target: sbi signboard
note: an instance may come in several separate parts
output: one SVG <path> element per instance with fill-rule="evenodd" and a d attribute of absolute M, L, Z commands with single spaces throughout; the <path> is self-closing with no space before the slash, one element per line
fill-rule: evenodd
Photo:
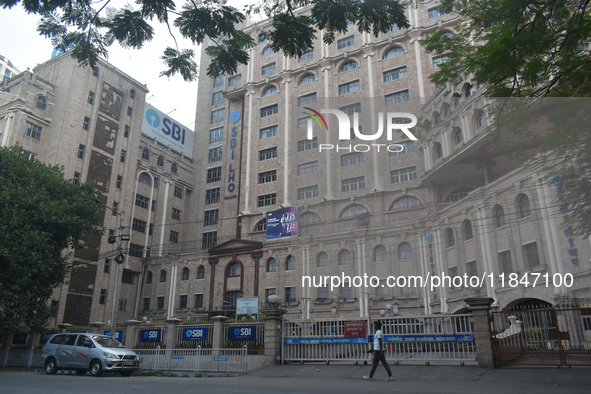
<path fill-rule="evenodd" d="M 230 326 L 228 332 L 228 339 L 232 341 L 239 340 L 256 340 L 257 334 L 257 326 L 233 326 L 235 327 Z"/>
<path fill-rule="evenodd" d="M 193 152 L 194 132 L 171 118 L 148 103 L 145 103 L 144 116 L 142 126 L 142 133 L 152 138 L 176 151 L 181 153 L 189 158 L 193 158 Z"/>

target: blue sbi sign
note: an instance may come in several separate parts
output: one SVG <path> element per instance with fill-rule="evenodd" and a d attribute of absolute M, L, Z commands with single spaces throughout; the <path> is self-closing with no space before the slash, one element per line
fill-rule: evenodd
<path fill-rule="evenodd" d="M 151 105 L 147 103 L 145 104 L 144 115 L 142 125 L 142 133 L 152 138 L 176 151 L 181 153 L 189 158 L 193 158 L 193 152 L 194 132 L 165 114 Z"/>

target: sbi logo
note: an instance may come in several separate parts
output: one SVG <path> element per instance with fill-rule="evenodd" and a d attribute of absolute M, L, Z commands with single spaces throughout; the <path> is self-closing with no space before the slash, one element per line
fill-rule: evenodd
<path fill-rule="evenodd" d="M 149 125 L 154 128 L 158 127 L 160 124 L 160 118 L 158 114 L 155 110 L 149 108 L 146 112 L 146 119 Z"/>
<path fill-rule="evenodd" d="M 249 327 L 245 327 L 241 328 L 235 328 L 234 333 L 235 336 L 248 336 L 252 335 L 252 329 Z"/>
<path fill-rule="evenodd" d="M 229 119 L 231 123 L 236 123 L 240 118 L 240 112 L 238 110 L 231 112 Z"/>

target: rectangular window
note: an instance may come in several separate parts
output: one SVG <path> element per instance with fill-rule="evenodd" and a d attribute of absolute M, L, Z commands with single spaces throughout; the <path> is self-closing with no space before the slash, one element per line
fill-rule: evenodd
<path fill-rule="evenodd" d="M 407 70 L 406 66 L 392 70 L 384 72 L 384 82 L 387 82 L 407 77 Z"/>
<path fill-rule="evenodd" d="M 350 36 L 345 38 L 344 38 L 337 41 L 337 45 L 338 49 L 342 49 L 351 46 L 353 46 L 355 42 L 354 37 L 355 36 Z"/>
<path fill-rule="evenodd" d="M 278 113 L 278 104 L 276 104 L 262 108 L 261 109 L 261 114 L 260 116 L 261 118 L 273 115 Z"/>
<path fill-rule="evenodd" d="M 233 86 L 237 85 L 241 83 L 241 74 L 239 74 L 228 78 L 228 84 L 229 86 Z"/>
<path fill-rule="evenodd" d="M 139 257 L 139 258 L 143 257 L 143 254 L 144 246 L 131 243 L 129 245 L 129 256 L 135 257 Z"/>
<path fill-rule="evenodd" d="M 186 309 L 187 307 L 187 295 L 180 295 L 179 298 L 179 308 L 182 309 Z"/>
<path fill-rule="evenodd" d="M 173 243 L 178 243 L 179 237 L 179 233 L 177 231 L 171 230 L 170 232 L 169 241 Z"/>
<path fill-rule="evenodd" d="M 220 141 L 223 139 L 223 135 L 224 127 L 222 126 L 223 127 L 218 127 L 210 130 L 210 137 L 209 142 L 211 143 L 215 142 Z"/>
<path fill-rule="evenodd" d="M 312 162 L 300 164 L 298 166 L 298 176 L 302 175 L 306 175 L 310 174 L 315 173 L 318 171 L 318 164 L 317 160 Z"/>
<path fill-rule="evenodd" d="M 510 251 L 506 251 L 498 253 L 499 259 L 499 264 L 502 271 L 504 273 L 508 274 L 513 273 L 513 269 L 512 264 Z"/>
<path fill-rule="evenodd" d="M 121 150 L 120 158 L 120 162 L 124 163 L 125 162 L 126 154 L 126 150 L 121 149 L 123 150 Z"/>
<path fill-rule="evenodd" d="M 349 283 L 350 284 L 342 285 L 339 289 L 339 298 L 344 299 L 348 299 L 352 298 L 352 293 L 351 284 Z"/>
<path fill-rule="evenodd" d="M 270 289 L 265 289 L 265 301 L 268 302 L 268 300 L 269 296 L 277 294 L 276 293 L 276 289 L 274 288 L 268 288 Z"/>
<path fill-rule="evenodd" d="M 307 123 L 309 118 L 300 118 L 302 119 L 298 119 L 298 129 L 303 129 L 307 128 Z"/>
<path fill-rule="evenodd" d="M 365 187 L 364 176 L 360 176 L 362 177 L 358 177 L 346 179 L 342 180 L 342 191 L 345 192 L 358 190 L 366 188 Z"/>
<path fill-rule="evenodd" d="M 350 93 L 355 92 L 360 90 L 360 84 L 359 80 L 357 80 L 345 84 L 339 85 L 339 95 L 344 95 Z"/>
<path fill-rule="evenodd" d="M 260 130 L 260 139 L 264 139 L 277 135 L 277 126 L 272 126 Z"/>
<path fill-rule="evenodd" d="M 224 75 L 220 75 L 214 79 L 213 86 L 214 87 L 222 86 L 224 81 Z"/>
<path fill-rule="evenodd" d="M 149 311 L 150 307 L 150 298 L 143 298 L 143 311 Z"/>
<path fill-rule="evenodd" d="M 92 74 L 94 77 L 98 77 L 99 73 L 99 71 L 98 67 L 93 67 L 92 70 Z"/>
<path fill-rule="evenodd" d="M 148 207 L 150 203 L 150 198 L 139 194 L 136 194 L 135 203 L 135 205 L 145 209 L 148 209 Z"/>
<path fill-rule="evenodd" d="M 471 261 L 466 263 L 466 273 L 470 276 L 478 276 L 478 272 L 477 265 L 476 261 Z"/>
<path fill-rule="evenodd" d="M 407 141 L 405 142 L 401 142 L 394 145 L 401 145 L 399 146 L 393 146 L 389 149 L 393 150 L 389 152 L 389 156 L 391 157 L 395 156 L 399 156 L 411 153 L 415 152 L 414 151 L 414 141 Z"/>
<path fill-rule="evenodd" d="M 207 183 L 211 183 L 220 181 L 221 179 L 221 167 L 216 167 L 212 168 L 208 168 L 207 171 Z"/>
<path fill-rule="evenodd" d="M 313 198 L 318 197 L 319 193 L 318 190 L 318 185 L 314 185 L 312 186 L 304 187 L 297 190 L 298 195 L 297 199 L 300 200 Z"/>
<path fill-rule="evenodd" d="M 349 116 L 351 116 L 355 113 L 361 113 L 361 103 L 355 103 L 353 104 L 347 105 L 339 108 L 339 110 L 340 110 L 345 113 Z"/>
<path fill-rule="evenodd" d="M 134 218 L 133 217 L 132 224 L 132 230 L 137 231 L 143 233 L 145 233 L 147 224 L 147 222 Z"/>
<path fill-rule="evenodd" d="M 212 105 L 216 105 L 221 103 L 225 101 L 222 90 L 217 92 L 214 92 L 212 95 Z"/>
<path fill-rule="evenodd" d="M 118 207 L 118 202 L 113 202 L 113 207 L 112 214 L 113 216 L 117 216 L 119 214 L 117 213 Z"/>
<path fill-rule="evenodd" d="M 527 244 L 523 246 L 523 250 L 526 268 L 531 268 L 540 265 L 539 257 L 537 248 L 537 244 L 535 242 L 533 243 Z"/>
<path fill-rule="evenodd" d="M 177 221 L 180 220 L 180 216 L 181 212 L 179 209 L 173 208 L 172 209 L 172 219 L 177 220 Z"/>
<path fill-rule="evenodd" d="M 318 142 L 317 137 L 315 137 L 311 140 L 307 140 L 309 139 L 298 141 L 298 150 L 299 152 L 314 149 L 318 147 Z"/>
<path fill-rule="evenodd" d="M 35 160 L 37 156 L 37 155 L 31 152 L 24 150 L 22 152 L 23 157 L 24 156 L 29 160 Z"/>
<path fill-rule="evenodd" d="M 204 212 L 204 219 L 203 226 L 206 226 L 215 225 L 218 223 L 219 209 L 214 209 L 212 210 L 208 210 Z"/>
<path fill-rule="evenodd" d="M 276 181 L 277 177 L 277 172 L 276 170 L 273 170 L 264 172 L 258 174 L 258 183 L 261 184 L 268 183 Z"/>
<path fill-rule="evenodd" d="M 79 144 L 79 148 L 77 154 L 77 158 L 82 159 L 84 159 L 85 151 L 85 145 L 81 144 Z"/>
<path fill-rule="evenodd" d="M 225 107 L 223 108 L 217 109 L 212 111 L 211 114 L 211 124 L 216 123 L 221 121 L 224 120 L 225 116 Z"/>
<path fill-rule="evenodd" d="M 157 297 L 157 306 L 158 310 L 163 310 L 164 308 L 164 297 Z"/>
<path fill-rule="evenodd" d="M 296 291 L 295 287 L 286 287 L 285 290 L 285 302 L 288 303 L 295 303 L 296 301 Z"/>
<path fill-rule="evenodd" d="M 410 99 L 409 93 L 408 89 L 403 91 L 398 92 L 388 95 L 385 96 L 386 100 L 386 106 L 389 106 L 409 101 Z"/>
<path fill-rule="evenodd" d="M 130 270 L 125 270 L 124 268 L 122 275 L 122 277 L 121 282 L 124 283 L 129 284 L 133 284 L 133 272 Z"/>
<path fill-rule="evenodd" d="M 363 163 L 363 153 L 361 152 L 358 152 L 354 153 L 348 154 L 341 156 L 341 163 L 343 167 Z"/>
<path fill-rule="evenodd" d="M 34 139 L 39 140 L 40 140 L 42 131 L 42 127 L 39 126 L 35 124 L 28 122 L 26 122 L 26 124 L 25 135 Z"/>
<path fill-rule="evenodd" d="M 104 305 L 106 302 L 106 289 L 101 289 L 100 292 L 99 300 L 99 304 Z"/>
<path fill-rule="evenodd" d="M 260 207 L 270 206 L 276 204 L 276 193 L 273 193 L 269 194 L 258 196 L 257 206 Z"/>
<path fill-rule="evenodd" d="M 88 117 L 84 117 L 83 124 L 83 129 L 87 131 L 89 130 L 90 118 Z"/>
<path fill-rule="evenodd" d="M 103 270 L 104 273 L 109 273 L 110 268 L 111 260 L 107 258 L 105 258 Z"/>
<path fill-rule="evenodd" d="M 94 95 L 95 95 L 93 91 L 89 91 L 87 101 L 87 103 L 92 105 L 94 102 Z"/>
<path fill-rule="evenodd" d="M 446 63 L 450 59 L 446 56 L 441 56 L 433 58 L 433 67 L 435 68 L 439 68 L 440 65 Z"/>
<path fill-rule="evenodd" d="M 129 131 L 130 129 L 128 125 L 125 125 L 124 130 L 124 137 L 127 138 L 128 138 L 129 134 Z"/>
<path fill-rule="evenodd" d="M 220 187 L 206 190 L 205 203 L 206 205 L 211 204 L 218 203 L 220 198 Z"/>
<path fill-rule="evenodd" d="M 132 107 L 128 107 L 127 111 L 127 115 L 130 116 L 132 115 L 132 111 L 133 111 Z"/>
<path fill-rule="evenodd" d="M 121 189 L 122 185 L 122 177 L 121 175 L 117 175 L 116 181 L 116 185 L 115 185 L 117 189 Z"/>
<path fill-rule="evenodd" d="M 50 317 L 55 318 L 57 318 L 59 303 L 59 301 L 53 300 L 51 301 L 50 312 Z"/>
<path fill-rule="evenodd" d="M 212 231 L 214 232 L 207 232 L 202 234 L 202 249 L 208 249 L 216 246 L 217 244 L 217 231 Z"/>
<path fill-rule="evenodd" d="M 276 68 L 276 63 L 275 62 L 262 66 L 261 73 L 262 71 L 262 75 L 265 75 L 270 73 L 275 72 Z"/>
<path fill-rule="evenodd" d="M 184 198 L 183 197 L 183 189 L 180 187 L 175 185 L 174 194 L 174 196 L 180 199 Z"/>
<path fill-rule="evenodd" d="M 80 183 L 80 178 L 81 174 L 77 172 L 75 172 L 72 180 L 73 183 L 76 184 Z"/>
<path fill-rule="evenodd" d="M 326 286 L 319 287 L 317 293 L 317 300 L 320 301 L 324 301 L 329 299 L 329 290 L 328 286 L 324 285 Z"/>
<path fill-rule="evenodd" d="M 431 19 L 432 19 L 445 14 L 446 12 L 442 9 L 438 7 L 436 7 L 434 8 L 428 9 L 428 18 Z"/>
<path fill-rule="evenodd" d="M 195 294 L 194 301 L 194 308 L 202 308 L 204 299 L 203 294 Z"/>
<path fill-rule="evenodd" d="M 417 179 L 416 167 L 408 167 L 410 168 L 405 168 L 391 171 L 391 183 L 399 183 Z"/>
<path fill-rule="evenodd" d="M 208 158 L 208 162 L 210 163 L 222 160 L 222 148 L 220 145 L 219 147 L 211 148 L 209 149 Z"/>
<path fill-rule="evenodd" d="M 259 151 L 259 161 L 262 161 L 277 157 L 277 147 L 273 147 L 271 148 L 270 148 Z"/>
<path fill-rule="evenodd" d="M 307 106 L 317 102 L 317 93 L 315 92 L 310 94 L 309 94 L 299 97 L 298 98 L 298 106 L 301 107 Z"/>
<path fill-rule="evenodd" d="M 303 55 L 299 57 L 298 62 L 304 62 L 310 60 L 312 60 L 314 56 L 314 54 L 313 50 L 310 50 L 309 52 L 302 54 Z"/>

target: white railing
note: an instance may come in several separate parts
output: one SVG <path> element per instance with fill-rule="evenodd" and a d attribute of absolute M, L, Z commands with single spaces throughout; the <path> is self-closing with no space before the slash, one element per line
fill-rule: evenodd
<path fill-rule="evenodd" d="M 205 372 L 224 373 L 234 373 L 245 374 L 247 371 L 247 347 L 231 349 L 221 348 L 211 349 L 202 349 L 200 345 L 192 349 L 160 349 L 160 346 L 153 349 L 133 349 L 139 355 L 141 362 L 140 366 L 142 370 L 151 371 L 178 371 L 193 372 L 196 374 Z"/>

